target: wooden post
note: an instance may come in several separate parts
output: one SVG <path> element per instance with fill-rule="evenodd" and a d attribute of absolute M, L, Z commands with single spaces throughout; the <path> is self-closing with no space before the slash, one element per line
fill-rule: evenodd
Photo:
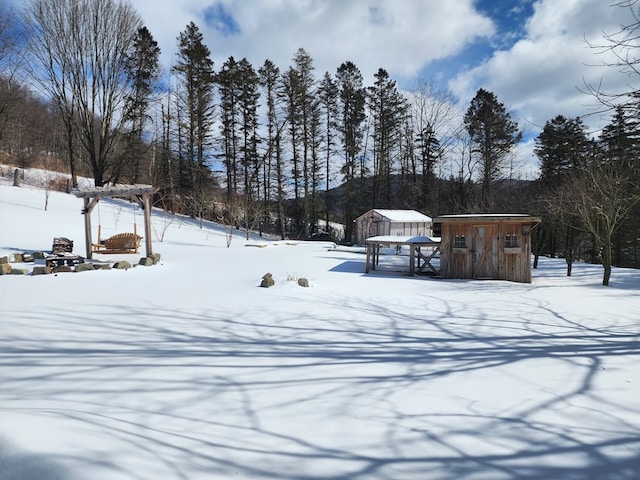
<path fill-rule="evenodd" d="M 84 198 L 84 213 L 85 235 L 86 257 L 88 259 L 92 259 L 92 234 L 91 217 L 90 202 L 90 198 Z"/>
<path fill-rule="evenodd" d="M 369 272 L 369 268 L 371 255 L 371 243 L 367 242 L 366 245 L 366 258 L 365 273 L 367 273 Z"/>
<path fill-rule="evenodd" d="M 414 277 L 415 273 L 415 245 L 411 244 L 409 244 L 410 255 L 409 268 L 409 275 Z"/>
<path fill-rule="evenodd" d="M 83 212 L 85 219 L 85 232 L 86 254 L 86 258 L 92 259 L 92 244 L 92 235 L 91 214 L 93 210 L 101 198 L 97 196 L 95 197 L 84 197 L 84 207 Z"/>
<path fill-rule="evenodd" d="M 144 220 L 144 231 L 146 255 L 148 257 L 153 253 L 152 248 L 152 241 L 151 234 L 152 236 L 151 218 L 151 207 L 150 196 L 147 192 L 142 195 L 143 202 Z"/>

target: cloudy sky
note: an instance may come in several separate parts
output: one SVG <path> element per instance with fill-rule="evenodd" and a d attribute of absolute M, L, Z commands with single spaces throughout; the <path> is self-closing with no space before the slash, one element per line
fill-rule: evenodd
<path fill-rule="evenodd" d="M 602 64 L 612 59 L 588 45 L 603 44 L 603 33 L 613 34 L 632 21 L 629 9 L 612 5 L 624 0 L 130 0 L 162 49 L 162 62 L 168 69 L 177 50 L 177 37 L 192 20 L 202 31 L 218 69 L 230 55 L 238 59 L 245 57 L 257 68 L 268 58 L 283 70 L 291 66 L 294 53 L 302 46 L 311 56 L 319 79 L 326 71 L 333 73 L 346 59 L 354 62 L 364 75 L 367 85 L 373 83 L 373 73 L 384 67 L 403 89 L 411 89 L 419 79 L 430 81 L 451 93 L 464 111 L 480 87 L 496 94 L 525 132 L 525 144 L 520 147 L 519 157 L 533 163 L 538 163 L 532 156 L 533 141 L 546 121 L 560 114 L 570 117 L 582 116 L 595 135 L 607 119 L 593 114 L 596 104 L 593 98 L 583 93 L 586 82 L 613 91 L 627 91 L 636 80 Z M 15 5 L 21 5 L 24 0 L 8 0 Z"/>
<path fill-rule="evenodd" d="M 237 59 L 245 57 L 257 68 L 268 58 L 285 70 L 297 49 L 303 47 L 312 57 L 319 77 L 326 71 L 333 73 L 342 62 L 350 59 L 358 66 L 369 84 L 377 68 L 384 67 L 402 88 L 410 89 L 419 78 L 430 80 L 450 91 L 465 109 L 479 87 L 493 91 L 526 132 L 530 143 L 522 148 L 522 156 L 531 156 L 532 141 L 546 121 L 560 114 L 570 117 L 585 116 L 585 122 L 595 130 L 603 122 L 593 112 L 593 99 L 581 92 L 586 82 L 603 85 L 612 89 L 623 87 L 630 81 L 614 69 L 597 67 L 608 58 L 589 47 L 588 42 L 603 44 L 603 32 L 613 33 L 630 21 L 629 9 L 611 6 L 615 0 L 222 0 L 131 0 L 163 51 L 163 63 L 169 65 L 176 50 L 176 37 L 193 20 L 202 31 L 218 68 L 230 55 Z"/>

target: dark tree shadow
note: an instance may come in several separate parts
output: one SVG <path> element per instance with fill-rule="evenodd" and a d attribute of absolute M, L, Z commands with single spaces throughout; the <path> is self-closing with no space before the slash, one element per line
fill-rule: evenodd
<path fill-rule="evenodd" d="M 510 308 L 495 306 L 489 313 L 480 306 L 425 295 L 423 301 L 438 307 L 407 314 L 407 309 L 344 296 L 323 298 L 324 308 L 317 313 L 301 307 L 307 318 L 287 312 L 261 311 L 259 307 L 195 312 L 167 307 L 142 308 L 101 305 L 91 310 L 91 317 L 61 306 L 45 311 L 10 311 L 13 321 L 57 327 L 40 338 L 6 335 L 2 338 L 0 410 L 6 414 L 21 412 L 22 402 L 42 402 L 41 410 L 27 412 L 31 415 L 52 415 L 83 426 L 101 441 L 116 442 L 139 454 L 141 464 L 153 464 L 175 478 L 190 478 L 194 471 L 211 478 L 322 479 L 589 479 L 634 480 L 640 477 L 640 404 L 618 400 L 616 394 L 606 395 L 597 384 L 610 362 L 619 359 L 637 363 L 640 339 L 618 323 L 591 329 L 539 302 L 524 299 L 521 318 L 509 318 Z M 543 362 L 574 373 L 572 381 L 559 387 L 542 379 L 518 378 L 518 383 L 537 395 L 509 409 L 500 409 L 500 397 L 508 392 L 491 391 L 496 375 L 517 375 L 521 366 L 530 372 L 530 362 Z M 126 465 L 81 455 L 73 463 L 81 468 L 120 470 L 124 478 L 141 478 Z M 456 404 L 440 405 L 440 386 L 461 384 L 461 397 L 445 397 Z M 27 471 L 26 479 L 55 480 L 66 477 L 64 470 L 51 469 L 36 477 Z M 28 455 L 4 455 L 15 470 L 23 462 L 37 466 Z M 481 396 L 475 395 L 481 378 L 489 379 Z M 315 425 L 316 432 L 296 428 L 296 423 Z M 536 320 L 555 321 L 553 329 Z M 557 421 L 566 410 L 567 422 Z M 496 402 L 478 400 L 487 396 Z"/>

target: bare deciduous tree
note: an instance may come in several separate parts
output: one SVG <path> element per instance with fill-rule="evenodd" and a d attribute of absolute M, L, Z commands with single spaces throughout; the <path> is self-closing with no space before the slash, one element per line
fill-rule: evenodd
<path fill-rule="evenodd" d="M 70 165 L 75 187 L 75 143 L 77 138 L 84 158 L 90 163 L 96 185 L 100 186 L 109 181 L 110 172 L 117 158 L 117 148 L 124 121 L 123 109 L 127 98 L 132 95 L 132 85 L 127 80 L 125 64 L 133 46 L 135 33 L 141 25 L 141 19 L 129 2 L 121 0 L 33 0 L 24 10 L 24 21 L 30 41 L 28 52 L 29 70 L 33 79 L 60 110 L 68 135 Z"/>
<path fill-rule="evenodd" d="M 621 166 L 613 163 L 593 163 L 576 171 L 571 181 L 571 198 L 570 207 L 581 220 L 584 230 L 591 234 L 599 251 L 604 271 L 602 284 L 608 286 L 611 274 L 613 237 L 616 232 L 628 218 L 632 209 L 640 200 L 640 190 L 638 185 L 632 184 L 633 180 Z"/>

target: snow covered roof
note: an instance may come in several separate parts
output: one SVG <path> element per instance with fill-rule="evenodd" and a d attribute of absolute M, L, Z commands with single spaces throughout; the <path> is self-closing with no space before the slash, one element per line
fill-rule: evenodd
<path fill-rule="evenodd" d="M 417 211 L 413 210 L 391 209 L 372 209 L 367 212 L 356 219 L 357 220 L 372 214 L 374 212 L 388 219 L 392 222 L 432 222 L 432 218 Z"/>
<path fill-rule="evenodd" d="M 119 184 L 115 185 L 107 185 L 100 187 L 82 187 L 72 190 L 72 194 L 79 198 L 92 198 L 97 197 L 99 198 L 134 195 L 151 194 L 157 192 L 158 188 L 151 185 L 141 184 Z"/>
<path fill-rule="evenodd" d="M 439 237 L 415 236 L 398 236 L 387 235 L 383 236 L 376 236 L 367 238 L 366 243 L 387 244 L 439 244 L 441 240 Z"/>
<path fill-rule="evenodd" d="M 434 223 L 467 222 L 472 222 L 480 220 L 491 221 L 514 221 L 519 222 L 524 221 L 528 221 L 532 223 L 540 223 L 541 219 L 527 214 L 513 213 L 509 213 L 507 214 L 463 214 L 443 215 L 439 216 L 434 219 Z"/>

